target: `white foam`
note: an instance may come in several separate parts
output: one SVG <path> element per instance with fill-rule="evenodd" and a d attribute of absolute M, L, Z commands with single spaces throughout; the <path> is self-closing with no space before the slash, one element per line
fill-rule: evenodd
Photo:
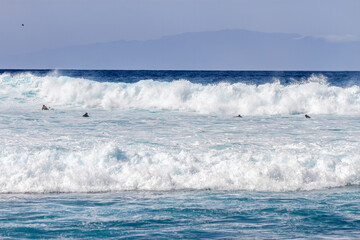
<path fill-rule="evenodd" d="M 124 152 L 113 144 L 99 146 L 88 152 L 65 152 L 54 150 L 45 150 L 37 152 L 19 152 L 7 153 L 1 152 L 0 193 L 15 192 L 93 192 L 131 190 L 165 190 L 188 189 L 215 189 L 238 190 L 277 191 L 308 190 L 343 186 L 360 183 L 359 178 L 360 171 L 359 162 L 359 152 L 343 154 L 344 151 L 339 152 L 324 150 L 320 153 L 277 149 L 257 152 L 253 149 L 239 149 L 239 151 L 226 152 L 213 150 L 199 154 L 180 150 L 174 151 L 166 151 L 158 149 L 151 151 L 140 150 Z"/>
<path fill-rule="evenodd" d="M 331 86 L 321 77 L 313 76 L 306 81 L 285 86 L 277 82 L 257 86 L 253 85 L 220 83 L 213 85 L 194 84 L 184 80 L 172 82 L 141 81 L 133 84 L 119 83 L 103 83 L 54 75 L 42 77 L 37 77 L 30 74 L 10 75 L 2 74 L 0 80 L 0 193 L 51 192 L 93 192 L 135 190 L 225 189 L 231 190 L 281 191 L 309 190 L 360 184 L 360 124 L 359 120 L 359 86 L 344 88 Z M 55 111 L 40 111 L 42 103 L 57 107 Z M 290 115 L 302 112 L 313 114 L 311 119 L 305 119 L 303 115 Z M 90 118 L 82 118 L 85 108 L 89 112 Z M 241 119 L 231 117 L 240 113 L 245 116 Z M 164 109 L 173 111 L 142 111 Z"/>
<path fill-rule="evenodd" d="M 212 85 L 193 84 L 186 80 L 167 82 L 158 82 L 150 80 L 146 80 L 135 83 L 119 83 L 97 82 L 84 79 L 51 75 L 43 77 L 37 77 L 28 73 L 12 76 L 4 74 L 0 76 L 0 83 L 2 87 L 0 94 L 0 99 L 24 104 L 31 102 L 35 104 L 46 103 L 56 106 L 69 107 L 115 109 L 176 110 L 174 111 L 197 112 L 202 114 L 231 115 L 240 113 L 246 115 L 264 115 L 305 113 L 314 114 L 360 114 L 360 86 L 343 87 L 329 86 L 324 76 L 313 75 L 306 81 L 285 86 L 276 81 L 258 86 L 240 83 L 233 84 L 225 83 L 220 83 Z"/>
<path fill-rule="evenodd" d="M 221 118 L 194 114 L 172 113 L 153 113 L 145 111 L 114 111 L 92 110 L 89 118 L 81 118 L 82 111 L 76 110 L 23 113 L 15 112 L 0 116 L 0 173 L 0 193 L 15 192 L 93 192 L 135 190 L 223 189 L 229 190 L 281 191 L 309 190 L 360 184 L 360 141 L 358 137 L 360 130 L 359 122 L 356 117 L 313 116 L 309 121 L 302 116 L 270 117 Z"/>

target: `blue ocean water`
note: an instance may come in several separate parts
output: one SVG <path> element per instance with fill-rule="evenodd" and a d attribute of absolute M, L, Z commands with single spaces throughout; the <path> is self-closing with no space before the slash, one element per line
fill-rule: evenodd
<path fill-rule="evenodd" d="M 360 72 L 183 71 L 19 70 L 0 70 L 0 239 L 57 238 L 170 239 L 179 238 L 244 239 L 334 238 L 357 239 L 360 231 L 360 187 Z M 41 111 L 43 103 L 53 110 Z M 81 117 L 85 112 L 89 113 L 89 118 Z"/>

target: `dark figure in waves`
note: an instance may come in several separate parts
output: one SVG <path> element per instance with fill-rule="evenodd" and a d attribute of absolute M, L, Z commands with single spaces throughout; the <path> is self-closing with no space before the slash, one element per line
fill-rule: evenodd
<path fill-rule="evenodd" d="M 82 116 L 85 117 L 89 117 L 88 113 L 87 112 Z"/>
<path fill-rule="evenodd" d="M 241 118 L 243 117 L 239 114 L 239 115 L 233 117 L 235 117 Z"/>
<path fill-rule="evenodd" d="M 311 118 L 309 115 L 305 114 L 305 118 Z"/>
<path fill-rule="evenodd" d="M 49 108 L 44 105 L 42 106 L 42 110 L 49 110 Z"/>

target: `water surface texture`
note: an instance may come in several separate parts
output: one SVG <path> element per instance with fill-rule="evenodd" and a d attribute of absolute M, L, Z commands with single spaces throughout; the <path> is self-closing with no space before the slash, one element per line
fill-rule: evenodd
<path fill-rule="evenodd" d="M 105 71 L 59 70 L 0 70 L 0 238 L 7 238 L 216 238 L 344 238 L 356 238 L 360 228 L 359 202 L 360 162 L 360 72 L 280 72 L 192 71 Z M 40 110 L 43 104 L 53 109 L 46 111 Z M 81 116 L 86 112 L 90 113 L 88 119 Z"/>

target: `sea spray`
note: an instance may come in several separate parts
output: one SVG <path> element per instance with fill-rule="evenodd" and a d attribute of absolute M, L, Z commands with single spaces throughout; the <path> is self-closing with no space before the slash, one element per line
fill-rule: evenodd
<path fill-rule="evenodd" d="M 214 239 L 312 239 L 335 238 L 358 239 L 360 226 L 360 169 L 359 72 L 282 72 L 190 71 L 16 70 L 0 70 L 0 238 L 78 238 L 195 239 L 201 238 Z M 53 107 L 54 111 L 41 111 L 42 104 Z M 90 117 L 82 117 L 86 111 Z"/>
<path fill-rule="evenodd" d="M 285 84 L 279 79 L 258 84 L 246 82 L 215 82 L 201 83 L 179 78 L 173 81 L 141 80 L 132 82 L 98 81 L 52 73 L 41 75 L 26 72 L 13 74 L 3 73 L 0 77 L 0 193 L 97 192 L 116 192 L 126 190 L 143 190 L 166 191 L 192 189 L 264 191 L 273 192 L 299 191 L 321 189 L 359 184 L 360 165 L 359 138 L 360 90 L 358 84 L 330 84 L 324 74 L 317 74 L 299 78 Z M 54 107 L 55 111 L 41 111 L 42 104 Z M 89 112 L 89 118 L 82 118 L 83 112 Z M 305 112 L 312 118 L 304 118 Z M 240 113 L 244 118 L 235 118 Z"/>
<path fill-rule="evenodd" d="M 309 144 L 287 145 L 281 147 L 277 145 L 267 149 L 260 149 L 255 147 L 237 146 L 231 146 L 222 150 L 210 149 L 206 152 L 186 151 L 179 149 L 168 149 L 161 147 L 138 146 L 124 150 L 113 144 L 95 146 L 92 150 L 70 152 L 60 149 L 30 149 L 20 152 L 2 148 L 0 154 L 1 163 L 0 168 L 2 174 L 0 178 L 1 193 L 52 192 L 100 192 L 130 190 L 175 190 L 192 189 L 278 191 L 310 190 L 360 184 L 359 150 L 345 149 L 341 146 L 336 146 L 313 147 Z"/>
<path fill-rule="evenodd" d="M 356 85 L 342 87 L 329 85 L 323 75 L 313 75 L 305 81 L 300 81 L 285 85 L 276 80 L 271 83 L 266 83 L 259 85 L 240 83 L 230 83 L 222 82 L 214 84 L 205 84 L 193 83 L 187 80 L 178 80 L 170 82 L 165 82 L 150 80 L 143 80 L 133 83 L 115 82 L 100 82 L 79 78 L 75 78 L 64 76 L 48 75 L 40 77 L 29 74 L 10 75 L 3 73 L 0 78 L 2 87 L 0 100 L 5 104 L 17 103 L 39 103 L 44 102 L 61 107 L 87 108 L 120 109 L 166 110 L 188 112 L 196 112 L 201 114 L 230 115 L 240 113 L 246 115 L 266 115 L 307 113 L 312 114 L 330 114 L 347 115 L 360 114 L 360 87 Z"/>

